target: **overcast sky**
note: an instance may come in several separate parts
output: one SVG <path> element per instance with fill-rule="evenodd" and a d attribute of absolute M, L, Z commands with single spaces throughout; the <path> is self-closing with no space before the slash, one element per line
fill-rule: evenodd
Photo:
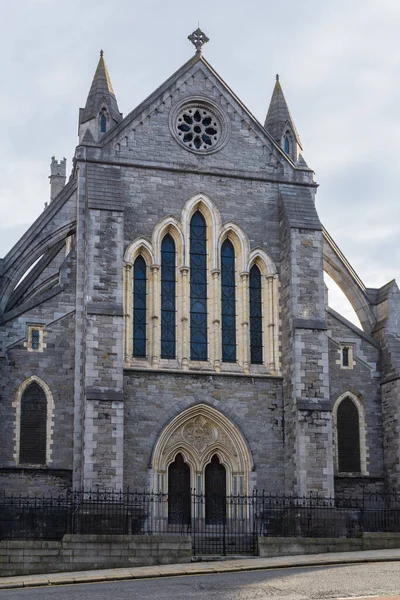
<path fill-rule="evenodd" d="M 307 163 L 314 170 L 320 187 L 317 194 L 317 208 L 323 223 L 367 286 L 377 288 L 393 278 L 400 280 L 399 121 L 400 89 L 400 0 L 281 0 L 277 2 L 262 0 L 203 0 L 197 3 L 180 0 L 157 1 L 101 0 L 0 0 L 2 27 L 0 42 L 2 74 L 0 88 L 0 257 L 6 253 L 41 212 L 49 196 L 48 174 L 51 156 L 67 157 L 69 174 L 77 136 L 78 108 L 83 107 L 98 60 L 99 50 L 103 49 L 120 110 L 126 115 L 189 58 L 195 50 L 186 37 L 197 27 L 197 21 L 211 40 L 204 48 L 204 56 L 258 119 L 264 121 L 277 72 L 301 138 Z"/>

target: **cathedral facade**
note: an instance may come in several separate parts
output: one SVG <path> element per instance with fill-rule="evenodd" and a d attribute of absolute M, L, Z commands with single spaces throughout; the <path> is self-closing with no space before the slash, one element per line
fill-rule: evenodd
<path fill-rule="evenodd" d="M 339 491 L 400 489 L 400 293 L 394 280 L 380 289 L 366 288 L 320 222 L 314 203 L 318 185 L 304 159 L 301 142 L 277 77 L 264 125 L 259 123 L 201 54 L 204 37 L 199 30 L 194 37 L 196 54 L 126 117 L 121 116 L 102 52 L 84 109 L 79 112 L 79 139 L 68 183 L 65 161 L 51 163 L 51 202 L 0 264 L 0 486 L 7 491 L 56 494 L 73 488 L 118 490 L 127 487 L 166 493 L 185 486 L 202 493 L 217 480 L 225 494 L 248 494 L 258 488 L 273 493 L 319 493 L 330 497 Z M 356 310 L 362 330 L 328 307 L 323 276 L 324 270 L 338 283 Z"/>

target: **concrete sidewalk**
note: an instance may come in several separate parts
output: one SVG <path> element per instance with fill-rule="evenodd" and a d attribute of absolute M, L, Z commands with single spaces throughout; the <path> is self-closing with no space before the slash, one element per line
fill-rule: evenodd
<path fill-rule="evenodd" d="M 400 561 L 400 549 L 392 549 L 307 555 L 287 556 L 268 558 L 239 558 L 224 560 L 167 565 L 97 570 L 36 575 L 8 577 L 0 577 L 0 589 L 72 584 L 162 577 L 169 577 L 187 575 L 199 575 L 204 574 L 300 567 L 317 567 L 327 565 L 339 565 L 371 562 Z"/>

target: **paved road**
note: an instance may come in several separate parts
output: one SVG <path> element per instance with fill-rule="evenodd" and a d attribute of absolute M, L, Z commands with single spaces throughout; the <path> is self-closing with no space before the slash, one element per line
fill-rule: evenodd
<path fill-rule="evenodd" d="M 0 591 L 0 600 L 11 600 L 153 600 L 324 600 L 354 596 L 363 596 L 378 595 L 382 597 L 392 597 L 397 595 L 400 600 L 400 561 L 346 566 L 285 569 L 195 576 L 191 576 L 93 584 L 85 584 Z"/>

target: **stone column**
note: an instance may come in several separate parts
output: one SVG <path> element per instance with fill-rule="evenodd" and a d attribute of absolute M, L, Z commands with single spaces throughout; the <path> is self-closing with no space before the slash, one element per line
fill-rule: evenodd
<path fill-rule="evenodd" d="M 184 266 L 179 270 L 182 276 L 181 281 L 181 292 L 182 306 L 181 327 L 182 351 L 182 368 L 186 370 L 189 368 L 190 347 L 189 314 L 190 307 L 189 284 L 189 266 Z"/>
<path fill-rule="evenodd" d="M 274 374 L 276 370 L 275 347 L 275 303 L 274 284 L 275 276 L 270 274 L 266 276 L 267 282 L 267 288 L 268 304 L 267 308 L 268 320 L 266 332 L 268 341 L 267 347 L 268 351 L 268 365 L 270 373 Z"/>
<path fill-rule="evenodd" d="M 213 364 L 215 371 L 220 372 L 221 370 L 222 345 L 221 332 L 221 305 L 220 298 L 221 294 L 220 289 L 220 278 L 221 272 L 218 268 L 211 271 L 212 277 L 212 292 L 213 304 L 210 308 L 209 312 L 212 317 L 212 333 L 214 341 L 213 352 Z"/>
<path fill-rule="evenodd" d="M 249 272 L 240 272 L 241 288 L 240 292 L 242 297 L 242 314 L 239 316 L 241 324 L 241 333 L 240 338 L 242 349 L 241 353 L 243 362 L 243 369 L 244 373 L 250 373 L 250 340 L 249 321 L 250 317 L 249 312 L 249 290 L 248 288 Z"/>
<path fill-rule="evenodd" d="M 154 264 L 150 266 L 152 276 L 151 279 L 150 292 L 152 296 L 151 318 L 152 324 L 151 351 L 151 365 L 158 368 L 160 356 L 160 324 L 161 302 L 161 292 L 159 282 L 160 265 Z"/>

